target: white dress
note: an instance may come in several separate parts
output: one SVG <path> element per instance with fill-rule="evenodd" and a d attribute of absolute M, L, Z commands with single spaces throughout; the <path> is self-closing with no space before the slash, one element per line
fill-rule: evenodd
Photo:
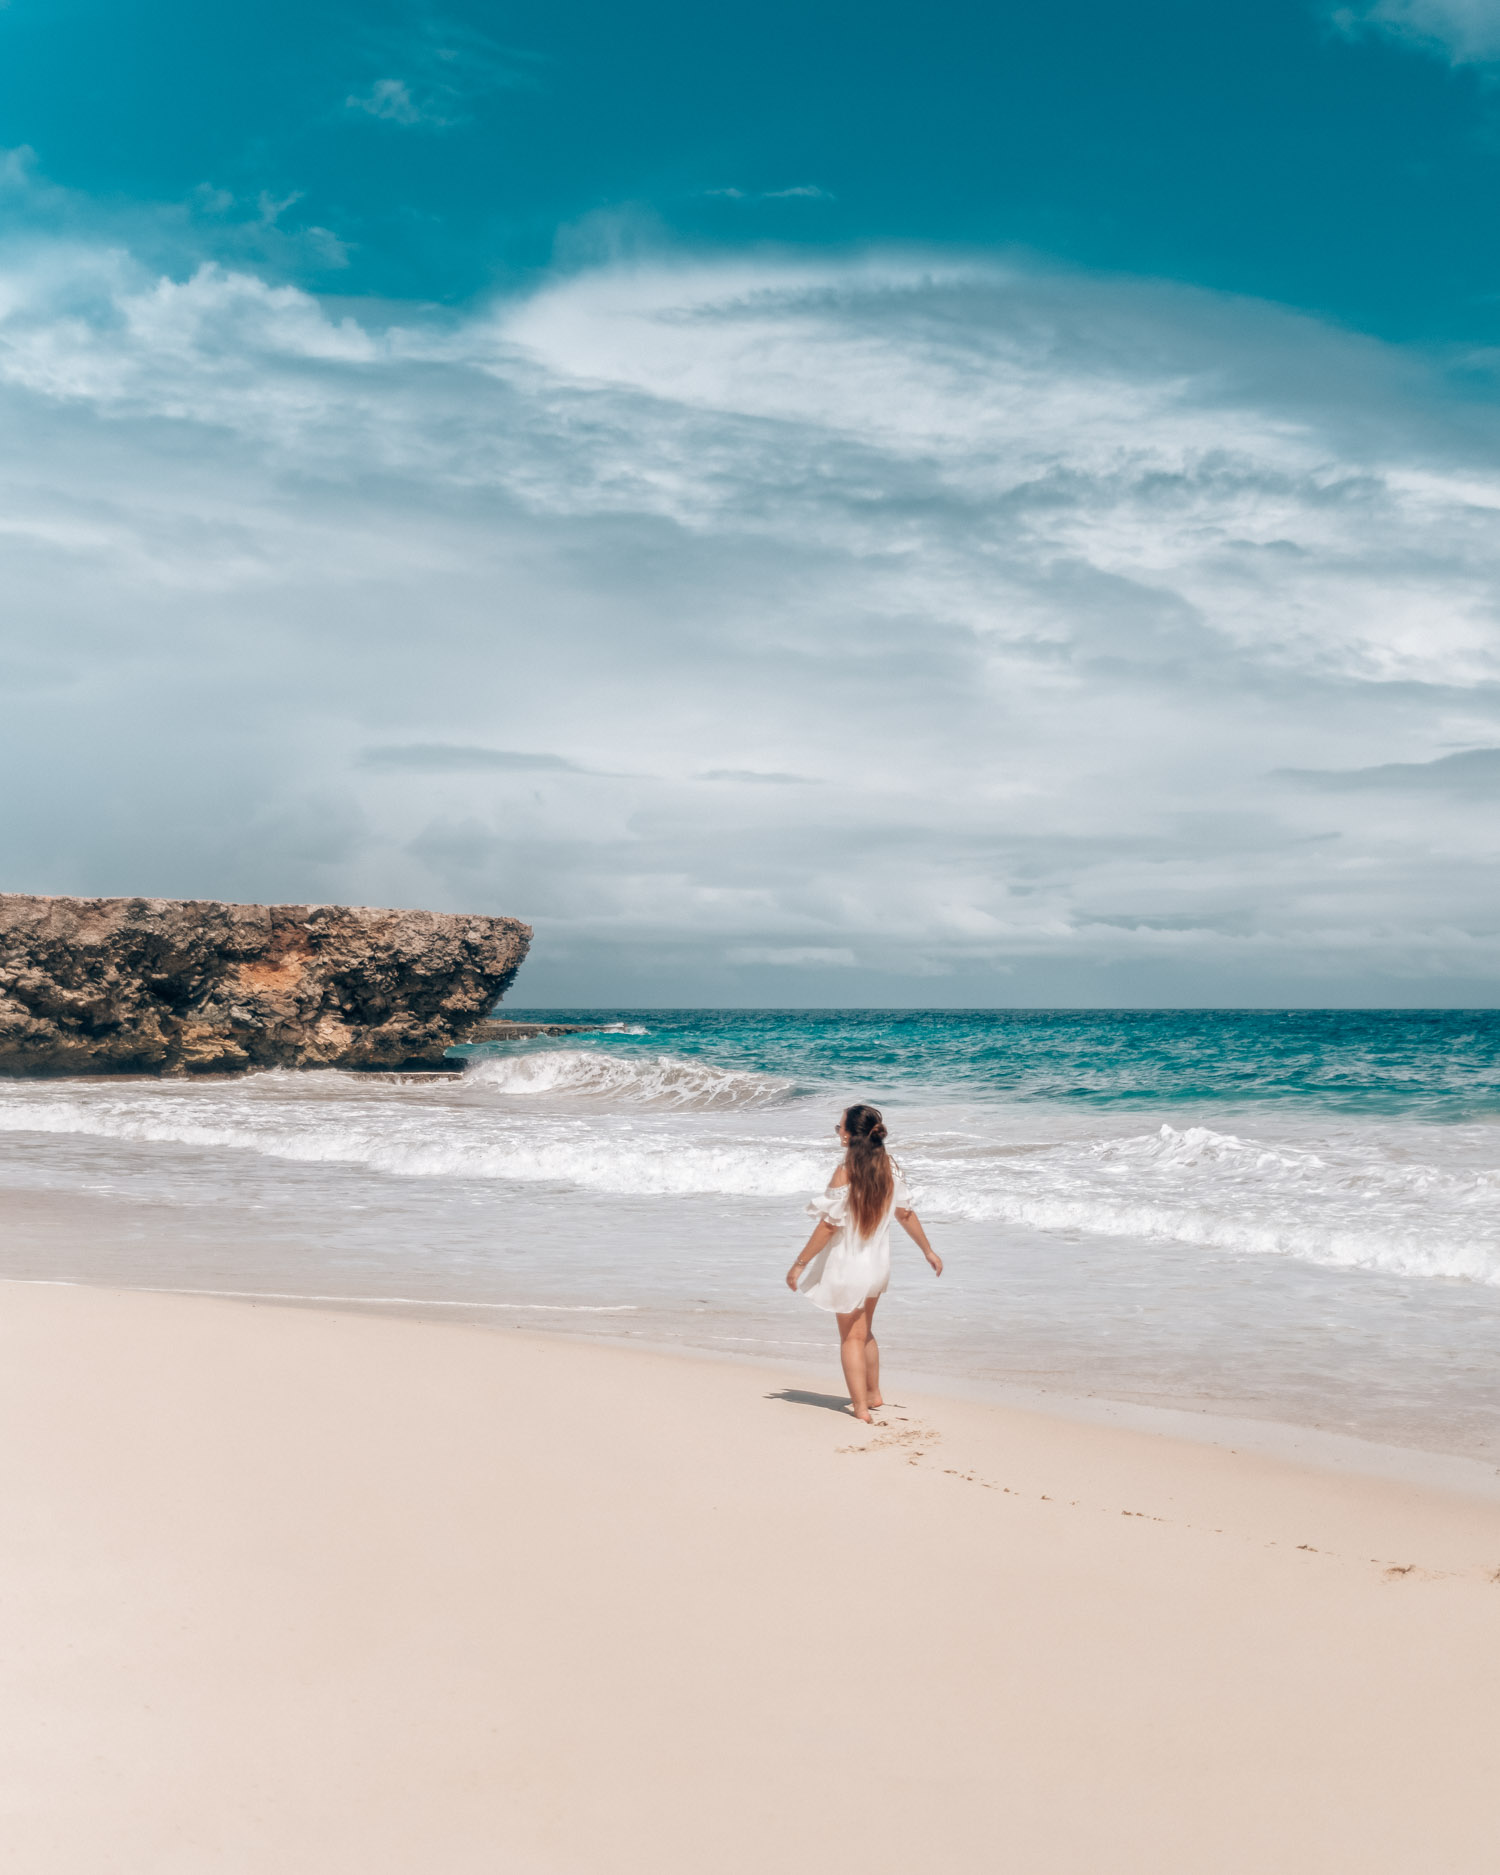
<path fill-rule="evenodd" d="M 822 1197 L 807 1204 L 807 1214 L 836 1227 L 836 1235 L 808 1264 L 798 1284 L 799 1294 L 828 1312 L 850 1313 L 861 1308 L 867 1299 L 885 1292 L 890 1280 L 889 1229 L 895 1209 L 911 1208 L 911 1196 L 900 1169 L 892 1161 L 893 1189 L 891 1200 L 879 1224 L 869 1236 L 860 1238 L 848 1216 L 850 1186 L 829 1186 Z"/>

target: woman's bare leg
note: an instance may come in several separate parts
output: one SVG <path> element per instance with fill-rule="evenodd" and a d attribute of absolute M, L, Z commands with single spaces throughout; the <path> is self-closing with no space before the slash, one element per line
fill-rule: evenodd
<path fill-rule="evenodd" d="M 872 1411 L 884 1405 L 880 1384 L 880 1361 L 878 1344 L 873 1333 L 873 1318 L 879 1296 L 866 1299 L 863 1311 L 866 1327 L 865 1362 L 867 1405 Z"/>
<path fill-rule="evenodd" d="M 866 1343 L 868 1323 L 865 1311 L 861 1309 L 852 1313 L 838 1313 L 837 1320 L 839 1329 L 841 1363 L 855 1418 L 868 1423 L 870 1419 L 866 1375 Z"/>

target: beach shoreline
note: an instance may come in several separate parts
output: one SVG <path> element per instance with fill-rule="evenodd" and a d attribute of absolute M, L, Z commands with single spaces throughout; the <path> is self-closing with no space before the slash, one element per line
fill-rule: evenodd
<path fill-rule="evenodd" d="M 1259 1456 L 1313 1470 L 1400 1482 L 1500 1504 L 1500 1468 L 1485 1458 L 1363 1438 L 1316 1426 L 1223 1409 L 1215 1403 L 1169 1404 L 1035 1387 L 903 1365 L 908 1391 L 924 1396 L 1132 1431 Z M 627 1333 L 609 1341 L 536 1316 L 569 1316 L 579 1312 L 574 1306 L 476 1302 L 472 1300 L 321 1294 L 139 1285 L 112 1286 L 61 1279 L 0 1277 L 0 1290 L 11 1285 L 69 1288 L 121 1287 L 125 1292 L 350 1314 L 543 1335 L 582 1347 L 615 1346 L 660 1357 L 744 1367 L 806 1377 L 816 1360 L 738 1351 Z M 826 1378 L 832 1391 L 840 1389 L 837 1346 L 830 1335 Z M 603 1315 L 626 1312 L 603 1304 L 594 1312 Z"/>
<path fill-rule="evenodd" d="M 1469 1495 L 912 1388 L 898 1370 L 884 1427 L 852 1422 L 826 1363 L 729 1362 L 364 1312 L 43 1284 L 1 1284 L 8 1647 L 6 1865 L 28 1875 L 239 1870 L 399 1871 L 825 1868 L 1066 1871 L 1479 1870 L 1491 1867 L 1497 1700 L 1487 1663 L 1500 1599 L 1500 1509 Z"/>
<path fill-rule="evenodd" d="M 888 1117 L 921 1214 L 949 1268 L 941 1283 L 899 1264 L 881 1322 L 923 1383 L 1062 1412 L 1109 1410 L 1145 1426 L 1154 1409 L 1188 1413 L 1178 1429 L 1200 1437 L 1205 1413 L 1237 1424 L 1208 1435 L 1377 1469 L 1427 1463 L 1370 1454 L 1366 1444 L 1500 1465 L 1500 1212 L 1495 1203 L 1496 1126 L 1487 1099 L 1493 1024 L 1458 1033 L 1405 1019 L 1316 1025 L 1168 1016 L 1148 1019 L 829 1016 L 813 1021 L 707 1010 L 480 1054 L 459 1079 L 400 1083 L 379 1075 L 275 1072 L 210 1083 L 7 1082 L 0 1090 L 0 1179 L 7 1219 L 0 1275 L 167 1288 L 406 1297 L 421 1303 L 517 1304 L 517 1315 L 648 1342 L 777 1359 L 827 1359 L 822 1331 L 779 1280 L 806 1227 L 803 1207 L 832 1171 L 831 1119 L 875 1054 L 891 1063 Z"/>

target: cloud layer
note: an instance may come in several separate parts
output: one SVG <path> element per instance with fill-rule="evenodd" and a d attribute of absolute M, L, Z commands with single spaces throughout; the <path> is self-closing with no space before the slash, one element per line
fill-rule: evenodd
<path fill-rule="evenodd" d="M 1370 27 L 1448 58 L 1453 64 L 1483 64 L 1500 60 L 1500 4 L 1495 0 L 1366 0 L 1366 4 L 1337 9 L 1334 18 L 1346 28 Z"/>
<path fill-rule="evenodd" d="M 0 653 L 16 726 L 4 747 L 3 882 L 9 889 L 355 900 L 516 912 L 539 928 L 517 1001 L 1492 1001 L 1500 970 L 1489 757 L 1500 740 L 1500 441 L 1491 404 L 1454 393 L 1488 361 L 1429 362 L 1249 301 L 931 252 L 704 263 L 674 255 L 580 272 L 465 314 L 345 307 L 218 266 L 163 278 L 112 245 L 37 238 L 0 256 L 0 396 L 6 413 L 0 541 L 10 599 Z M 1319 785 L 1309 772 L 1383 777 Z"/>

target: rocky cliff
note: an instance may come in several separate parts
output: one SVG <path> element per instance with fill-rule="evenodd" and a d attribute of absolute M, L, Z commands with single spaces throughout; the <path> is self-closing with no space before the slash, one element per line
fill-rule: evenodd
<path fill-rule="evenodd" d="M 366 1068 L 436 1065 L 446 1047 L 485 1017 L 514 977 L 527 952 L 532 930 L 514 919 L 336 906 L 264 906 L 153 899 L 89 899 L 0 895 L 0 1074 L 219 1073 L 264 1066 Z"/>

